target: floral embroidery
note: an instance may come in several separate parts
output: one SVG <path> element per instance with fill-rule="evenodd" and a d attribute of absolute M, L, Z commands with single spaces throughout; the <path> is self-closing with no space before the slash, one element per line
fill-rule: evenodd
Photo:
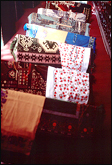
<path fill-rule="evenodd" d="M 61 100 L 72 102 L 83 104 L 87 104 L 89 97 L 89 74 L 87 73 L 78 72 L 71 70 L 62 69 L 58 69 L 56 68 L 54 72 L 54 98 Z"/>
<path fill-rule="evenodd" d="M 85 52 L 87 51 L 85 50 L 89 48 L 85 48 L 84 47 L 72 45 L 64 43 L 58 43 L 59 48 L 60 52 L 61 60 L 62 68 L 71 69 L 78 71 L 85 72 L 87 70 L 88 66 L 89 65 L 89 60 L 87 60 L 88 62 L 86 62 L 84 61 L 84 57 L 87 56 L 87 54 L 90 55 L 90 54 L 89 50 L 88 52 Z M 88 57 L 86 59 L 90 57 L 88 56 Z"/>

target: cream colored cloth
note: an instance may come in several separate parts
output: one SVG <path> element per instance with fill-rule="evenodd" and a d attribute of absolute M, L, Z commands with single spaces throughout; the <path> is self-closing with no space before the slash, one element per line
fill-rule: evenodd
<path fill-rule="evenodd" d="M 37 31 L 35 39 L 36 38 L 40 38 L 45 40 L 54 41 L 56 42 L 59 41 L 63 43 L 64 43 L 68 33 L 67 31 L 59 30 L 51 28 L 45 27 L 38 25 L 34 25 L 38 27 L 38 31 Z M 27 33 L 26 31 L 26 34 L 28 37 Z"/>
<path fill-rule="evenodd" d="M 10 136 L 11 135 L 19 136 L 28 138 L 33 140 L 35 137 L 36 130 L 39 122 L 44 104 L 45 100 L 45 97 L 43 96 L 35 95 L 27 93 L 20 92 L 18 91 L 8 90 L 8 93 L 7 100 L 3 107 L 1 122 L 1 130 L 2 134 L 6 133 Z"/>

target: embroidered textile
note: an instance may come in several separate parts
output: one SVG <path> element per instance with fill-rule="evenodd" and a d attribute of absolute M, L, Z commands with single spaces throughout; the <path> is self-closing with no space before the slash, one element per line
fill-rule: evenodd
<path fill-rule="evenodd" d="M 1 146 L 2 149 L 9 150 L 15 152 L 20 152 L 29 155 L 30 153 L 31 148 L 33 140 L 34 140 L 36 131 L 38 126 L 42 111 L 44 105 L 45 97 L 43 96 L 34 95 L 17 91 L 9 90 L 7 90 L 8 92 L 7 100 L 5 104 L 4 105 L 4 110 L 2 111 L 1 126 L 2 141 Z M 17 144 L 17 140 L 16 142 L 14 139 L 16 136 L 21 142 L 23 139 L 23 145 L 25 146 L 21 146 L 21 143 Z M 7 141 L 5 141 L 4 136 L 6 137 L 7 135 Z M 25 141 L 24 143 L 24 139 L 26 139 Z"/>
<path fill-rule="evenodd" d="M 42 132 L 49 134 L 57 134 L 65 137 L 66 136 L 77 138 L 78 137 L 84 138 L 98 136 L 98 132 L 100 133 L 101 128 L 102 130 L 103 119 L 102 121 L 104 114 L 104 109 L 102 105 L 100 106 L 96 106 L 80 104 L 72 103 L 54 99 L 48 98 L 46 98 L 42 113 L 42 115 L 38 127 L 37 131 Z M 52 105 L 51 103 L 52 101 Z"/>
<path fill-rule="evenodd" d="M 6 132 L 2 133 L 1 134 L 1 149 L 10 151 L 15 152 L 21 153 L 26 155 L 30 155 L 31 150 L 33 142 L 33 140 L 29 139 L 24 137 L 11 135 L 9 136 L 10 135 Z"/>
<path fill-rule="evenodd" d="M 5 88 L 13 90 L 20 91 L 28 93 L 36 94 L 40 95 L 45 96 L 46 87 L 47 73 L 47 66 L 32 64 L 30 69 L 30 63 L 25 62 L 18 62 L 12 63 L 14 62 L 5 61 L 1 60 L 1 88 Z M 13 78 L 10 78 L 9 71 L 10 71 L 10 67 L 15 71 L 15 75 L 17 75 Z"/>
<path fill-rule="evenodd" d="M 62 69 L 51 67 L 49 65 L 48 70 L 47 76 L 46 93 L 46 97 L 51 98 L 59 99 L 60 100 L 73 102 L 83 104 L 87 104 L 89 97 L 89 74 L 87 73 L 79 72 L 71 70 L 66 69 Z"/>
<path fill-rule="evenodd" d="M 34 24 L 41 25 L 45 27 L 50 27 L 52 28 L 66 31 L 76 33 L 83 35 L 89 36 L 89 23 L 88 23 L 77 21 L 72 18 L 62 18 L 64 17 L 59 18 L 51 17 L 45 15 L 34 13 L 32 13 L 28 16 L 29 24 Z"/>
<path fill-rule="evenodd" d="M 38 8 L 37 13 L 40 14 L 52 17 L 61 18 L 62 17 L 68 19 L 68 18 L 72 18 L 77 21 L 85 22 L 86 20 L 86 15 L 82 13 L 77 13 L 70 11 L 67 12 L 62 10 L 61 11 L 57 10 L 42 8 Z"/>
<path fill-rule="evenodd" d="M 26 35 L 31 37 L 32 35 L 36 38 L 41 38 L 45 40 L 53 41 L 58 42 L 70 44 L 84 47 L 89 47 L 93 49 L 93 50 L 95 54 L 96 44 L 96 38 L 91 36 L 86 36 L 74 33 L 68 32 L 61 30 L 59 30 L 51 28 L 45 27 L 38 25 L 30 24 L 26 24 L 27 28 L 27 29 L 24 28 L 25 31 L 26 29 Z M 35 35 L 32 32 L 32 31 L 35 26 L 35 30 L 37 31 Z"/>
<path fill-rule="evenodd" d="M 11 44 L 10 47 L 11 54 L 13 55 L 16 62 L 18 61 L 34 63 L 44 64 L 48 65 L 53 64 L 60 64 L 60 56 L 58 46 L 56 42 L 44 40 L 39 39 L 19 34 L 17 34 Z"/>
<path fill-rule="evenodd" d="M 9 61 L 7 61 L 1 60 L 1 88 L 17 88 L 17 73 L 14 67 L 13 62 Z"/>
<path fill-rule="evenodd" d="M 90 59 L 91 48 L 90 50 L 90 48 L 86 48 L 78 46 L 76 46 L 64 43 L 58 43 L 59 49 L 60 50 L 61 60 L 62 68 L 71 69 L 78 71 L 85 72 L 87 71 Z"/>

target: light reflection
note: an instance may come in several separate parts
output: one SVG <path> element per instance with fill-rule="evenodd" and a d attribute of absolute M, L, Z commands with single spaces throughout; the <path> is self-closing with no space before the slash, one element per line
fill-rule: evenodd
<path fill-rule="evenodd" d="M 4 54 L 2 55 L 6 54 L 10 54 L 10 50 L 5 50 L 1 51 L 1 55 Z"/>
<path fill-rule="evenodd" d="M 91 12 L 92 10 L 92 15 L 96 15 L 95 8 L 93 6 L 92 8 Z"/>
<path fill-rule="evenodd" d="M 3 60 L 7 59 L 8 60 L 10 59 L 15 60 L 12 58 L 14 57 L 10 55 L 6 55 L 0 58 Z"/>

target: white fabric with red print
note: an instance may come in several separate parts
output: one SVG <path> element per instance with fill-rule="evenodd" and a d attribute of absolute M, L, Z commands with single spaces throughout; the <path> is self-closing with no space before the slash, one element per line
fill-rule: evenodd
<path fill-rule="evenodd" d="M 64 43 L 59 43 L 58 41 L 59 52 L 60 50 L 61 62 L 62 68 L 71 69 L 78 71 L 85 72 L 87 71 L 90 59 L 91 48 L 78 46 L 68 44 Z"/>
<path fill-rule="evenodd" d="M 47 77 L 46 90 L 46 97 L 51 98 L 52 98 L 65 101 L 73 102 L 81 104 L 86 104 L 88 103 L 89 95 L 89 73 L 86 73 L 70 69 L 62 68 L 56 68 L 49 66 L 48 69 Z"/>

